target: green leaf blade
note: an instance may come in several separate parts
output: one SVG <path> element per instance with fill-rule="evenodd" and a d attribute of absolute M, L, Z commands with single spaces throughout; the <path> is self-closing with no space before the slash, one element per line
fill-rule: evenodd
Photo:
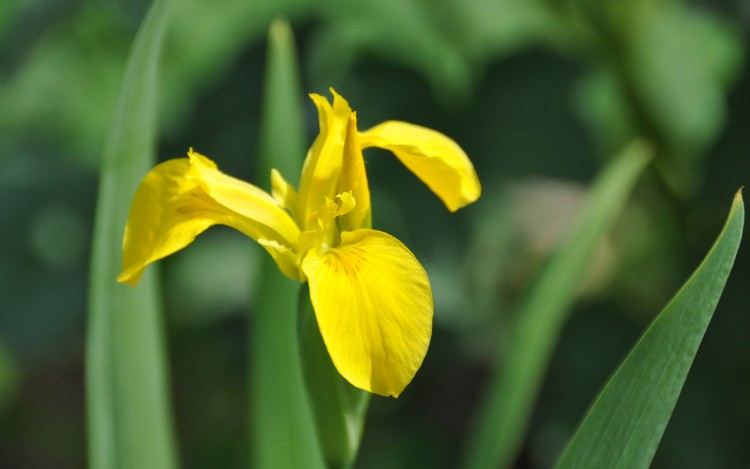
<path fill-rule="evenodd" d="M 89 466 L 96 469 L 157 467 L 169 469 L 177 466 L 167 382 L 158 281 L 154 268 L 144 275 L 138 287 L 134 288 L 115 283 L 119 272 L 123 230 L 133 194 L 139 182 L 154 163 L 156 116 L 155 102 L 156 82 L 161 45 L 171 9 L 171 0 L 157 0 L 149 11 L 135 39 L 127 65 L 116 110 L 115 119 L 107 139 L 102 162 L 93 238 L 86 351 L 86 375 Z"/>
<path fill-rule="evenodd" d="M 541 386 L 545 371 L 561 329 L 574 301 L 578 287 L 594 254 L 595 248 L 607 233 L 619 214 L 636 182 L 651 159 L 651 148 L 644 142 L 637 141 L 629 146 L 600 172 L 590 190 L 589 201 L 581 220 L 565 246 L 555 253 L 535 279 L 521 304 L 505 355 L 507 359 L 491 381 L 464 459 L 464 467 L 474 469 L 505 467 L 512 463 L 527 429 L 535 400 Z"/>
<path fill-rule="evenodd" d="M 264 253 L 261 259 L 259 281 L 254 289 L 257 293 L 250 322 L 250 339 L 249 358 L 251 445 L 253 467 L 312 468 L 323 468 L 322 456 L 318 445 L 311 411 L 304 388 L 297 336 L 297 297 L 301 286 L 282 275 L 271 258 Z M 275 20 L 270 26 L 266 74 L 263 95 L 259 171 L 262 178 L 270 177 L 271 168 L 277 168 L 291 184 L 296 182 L 306 150 L 301 99 L 302 95 L 293 36 L 289 24 L 282 20 Z"/>
<path fill-rule="evenodd" d="M 671 415 L 700 344 L 717 305 L 733 265 L 742 235 L 745 214 L 741 192 L 737 192 L 726 223 L 715 243 L 701 264 L 639 340 L 600 393 L 557 463 L 557 468 L 618 467 L 649 467 Z"/>
<path fill-rule="evenodd" d="M 355 463 L 362 437 L 371 395 L 366 391 L 356 388 L 343 378 L 334 365 L 320 332 L 310 297 L 308 284 L 300 290 L 299 303 L 298 328 L 303 373 L 324 460 L 329 468 L 351 468 Z"/>

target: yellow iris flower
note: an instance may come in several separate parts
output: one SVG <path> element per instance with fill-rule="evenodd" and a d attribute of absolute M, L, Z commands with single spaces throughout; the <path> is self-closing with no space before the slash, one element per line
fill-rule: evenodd
<path fill-rule="evenodd" d="M 397 397 L 414 377 L 426 354 L 432 333 L 433 302 L 429 280 L 422 265 L 400 241 L 386 233 L 370 229 L 371 211 L 369 189 L 361 149 L 373 146 L 389 150 L 442 200 L 452 212 L 478 199 L 481 187 L 470 160 L 454 141 L 436 131 L 403 122 L 387 121 L 361 133 L 356 128 L 356 115 L 345 100 L 332 89 L 333 103 L 318 94 L 310 95 L 319 113 L 320 132 L 306 156 L 298 192 L 275 170 L 271 172 L 272 194 L 220 172 L 213 161 L 191 150 L 187 158 L 173 159 L 160 164 L 146 175 L 135 194 L 125 230 L 123 248 L 123 270 L 117 280 L 135 286 L 146 266 L 187 246 L 199 234 L 214 224 L 230 225 L 255 240 L 267 250 L 287 277 L 309 283 L 310 297 L 323 340 L 338 372 L 353 385 L 373 393 Z"/>

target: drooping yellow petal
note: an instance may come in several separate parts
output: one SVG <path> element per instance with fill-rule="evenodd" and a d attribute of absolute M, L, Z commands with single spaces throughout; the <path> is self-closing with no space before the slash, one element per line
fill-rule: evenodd
<path fill-rule="evenodd" d="M 135 285 L 148 264 L 176 252 L 191 243 L 196 236 L 212 225 L 221 224 L 235 228 L 253 239 L 264 241 L 263 245 L 274 258 L 284 274 L 295 279 L 299 278 L 297 255 L 294 251 L 299 231 L 290 216 L 275 201 L 270 195 L 254 186 L 220 173 L 213 162 L 207 158 L 191 151 L 188 159 L 173 159 L 158 165 L 145 176 L 134 196 L 125 230 L 123 245 L 123 271 L 118 277 L 118 281 Z"/>
<path fill-rule="evenodd" d="M 341 172 L 344 144 L 348 119 L 352 111 L 346 100 L 331 89 L 334 98 L 332 107 L 327 99 L 322 96 L 315 94 L 310 95 L 318 110 L 320 130 L 319 134 L 308 153 L 303 166 L 298 197 L 299 207 L 297 211 L 299 224 L 306 230 L 316 223 L 316 213 L 319 207 L 324 204 L 326 196 L 331 199 L 336 197 L 338 180 Z"/>
<path fill-rule="evenodd" d="M 353 231 L 357 229 L 371 227 L 371 211 L 369 185 L 358 137 L 356 113 L 351 113 L 348 122 L 341 176 L 339 180 L 338 193 L 351 192 L 357 204 L 352 211 L 338 219 L 338 225 L 341 231 Z"/>
<path fill-rule="evenodd" d="M 267 227 L 275 232 L 289 245 L 293 245 L 299 233 L 299 229 L 293 220 L 270 194 L 253 185 L 220 172 L 215 163 L 206 157 L 191 150 L 189 151 L 190 165 L 187 177 L 193 180 L 218 204 L 260 225 Z"/>
<path fill-rule="evenodd" d="M 410 251 L 398 239 L 379 231 L 364 229 L 341 233 L 342 241 L 339 247 L 325 251 L 311 250 L 302 262 L 302 269 L 309 281 L 311 298 L 320 331 L 333 362 L 340 374 L 356 387 L 381 395 L 397 397 L 412 379 L 423 361 L 431 339 L 433 308 L 431 289 L 425 270 Z"/>
<path fill-rule="evenodd" d="M 453 212 L 478 199 L 482 190 L 477 175 L 471 162 L 465 153 L 455 141 L 436 131 L 423 127 L 399 121 L 387 121 L 359 134 L 362 148 L 375 147 L 386 149 L 394 153 L 401 162 L 427 185 L 444 203 L 449 210 Z"/>

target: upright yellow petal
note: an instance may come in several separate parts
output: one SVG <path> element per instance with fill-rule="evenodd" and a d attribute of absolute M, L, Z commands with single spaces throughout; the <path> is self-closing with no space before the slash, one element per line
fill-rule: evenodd
<path fill-rule="evenodd" d="M 322 252 L 311 250 L 302 262 L 302 269 L 308 278 L 311 298 L 320 331 L 333 362 L 340 374 L 356 387 L 381 395 L 397 397 L 410 382 L 421 365 L 428 349 L 432 330 L 433 304 L 430 286 L 425 270 L 410 251 L 400 241 L 385 233 L 367 229 L 342 233 L 342 242 L 339 247 Z"/>
<path fill-rule="evenodd" d="M 295 190 L 291 184 L 286 181 L 278 170 L 274 168 L 271 172 L 271 179 L 272 195 L 279 205 L 288 210 L 289 210 L 293 217 L 297 208 L 297 202 L 298 198 Z"/>
<path fill-rule="evenodd" d="M 387 121 L 359 134 L 362 148 L 379 147 L 393 152 L 402 163 L 417 176 L 442 200 L 448 209 L 453 212 L 478 199 L 481 192 L 479 180 L 472 164 L 465 153 L 455 141 L 436 131 L 423 127 L 399 121 Z"/>
<path fill-rule="evenodd" d="M 349 118 L 345 143 L 342 170 L 338 186 L 338 193 L 351 192 L 353 197 L 356 201 L 356 205 L 352 211 L 338 219 L 338 225 L 341 231 L 353 231 L 357 229 L 371 227 L 371 211 L 369 186 L 363 158 L 358 137 L 356 113 L 352 113 Z"/>
<path fill-rule="evenodd" d="M 299 224 L 305 229 L 309 229 L 316 223 L 315 214 L 319 207 L 324 204 L 326 196 L 331 199 L 337 195 L 337 185 L 341 170 L 343 158 L 343 150 L 348 119 L 352 111 L 346 100 L 331 89 L 334 98 L 332 107 L 327 99 L 322 96 L 315 94 L 310 95 L 318 110 L 320 130 L 319 134 L 308 153 L 303 166 L 298 197 L 299 205 L 297 212 Z"/>
<path fill-rule="evenodd" d="M 276 260 L 284 274 L 295 279 L 299 278 L 297 255 L 293 250 L 300 232 L 290 217 L 274 200 L 271 196 L 254 186 L 220 173 L 212 161 L 191 151 L 189 159 L 173 159 L 158 165 L 145 176 L 134 196 L 125 230 L 123 245 L 123 271 L 118 277 L 118 281 L 135 285 L 148 264 L 176 252 L 191 243 L 196 236 L 212 225 L 221 224 L 235 228 L 255 240 L 262 240 L 265 248 Z"/>

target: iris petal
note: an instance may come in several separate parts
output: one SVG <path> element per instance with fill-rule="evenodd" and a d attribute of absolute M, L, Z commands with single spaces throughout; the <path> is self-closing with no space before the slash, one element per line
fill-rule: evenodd
<path fill-rule="evenodd" d="M 398 239 L 379 231 L 363 229 L 344 233 L 339 247 L 322 252 L 310 251 L 302 262 L 302 269 L 309 281 L 311 298 L 320 331 L 333 362 L 340 374 L 356 387 L 381 395 L 397 397 L 412 379 L 424 359 L 431 337 L 433 309 L 432 294 L 425 270 L 411 252 Z"/>
<path fill-rule="evenodd" d="M 346 100 L 331 89 L 334 98 L 332 106 L 325 97 L 315 94 L 309 95 L 318 109 L 320 132 L 309 151 L 305 160 L 300 180 L 298 213 L 301 226 L 305 229 L 310 229 L 316 222 L 316 212 L 320 206 L 324 204 L 326 198 L 334 198 L 337 193 L 337 184 L 341 171 L 343 156 L 343 150 L 348 119 L 352 112 Z"/>
<path fill-rule="evenodd" d="M 299 235 L 299 231 L 288 213 L 281 208 L 269 194 L 254 186 L 221 173 L 213 162 L 207 158 L 191 151 L 189 159 L 173 159 L 158 165 L 148 173 L 137 190 L 132 203 L 125 231 L 123 246 L 123 271 L 118 277 L 118 281 L 135 285 L 148 264 L 176 252 L 191 243 L 196 236 L 212 225 L 221 224 L 235 228 L 253 239 L 265 241 L 264 246 L 287 276 L 298 280 L 297 256 L 292 249 Z"/>
<path fill-rule="evenodd" d="M 286 181 L 278 170 L 274 168 L 271 172 L 271 176 L 272 196 L 280 206 L 290 211 L 293 216 L 295 215 L 298 199 L 297 193 L 292 185 Z"/>
<path fill-rule="evenodd" d="M 345 143 L 342 170 L 338 186 L 338 193 L 351 192 L 357 206 L 349 213 L 339 218 L 338 223 L 341 231 L 352 231 L 358 229 L 371 227 L 371 210 L 369 186 L 363 158 L 358 136 L 356 113 L 352 113 L 349 118 Z"/>
<path fill-rule="evenodd" d="M 293 220 L 272 196 L 263 190 L 253 185 L 222 173 L 210 159 L 191 150 L 189 154 L 190 160 L 190 166 L 187 177 L 195 181 L 206 193 L 216 203 L 258 225 L 263 225 L 274 231 L 285 240 L 287 244 L 293 244 L 300 231 Z"/>
<path fill-rule="evenodd" d="M 382 148 L 393 152 L 400 161 L 429 187 L 444 203 L 449 210 L 453 212 L 477 200 L 481 192 L 481 188 L 477 175 L 471 162 L 458 144 L 446 136 L 436 131 L 423 127 L 399 121 L 387 121 L 359 134 L 362 148 L 373 147 Z"/>

